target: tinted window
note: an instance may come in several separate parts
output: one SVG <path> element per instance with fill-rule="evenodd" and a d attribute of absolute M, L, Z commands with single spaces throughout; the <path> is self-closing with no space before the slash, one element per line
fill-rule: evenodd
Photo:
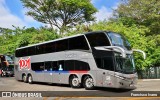
<path fill-rule="evenodd" d="M 52 66 L 52 62 L 45 62 L 45 71 L 52 71 L 53 70 Z"/>
<path fill-rule="evenodd" d="M 107 37 L 104 33 L 96 33 L 92 34 L 86 34 L 86 36 L 91 46 L 91 47 L 102 46 L 110 46 L 110 43 Z"/>
<path fill-rule="evenodd" d="M 114 71 L 114 69 L 113 58 L 111 57 L 106 57 L 102 59 L 103 67 L 105 69 L 109 70 Z"/>
<path fill-rule="evenodd" d="M 69 71 L 70 70 L 75 70 L 75 61 L 73 60 L 66 60 L 65 63 L 65 70 Z"/>
<path fill-rule="evenodd" d="M 44 44 L 46 45 L 45 52 L 46 53 L 56 52 L 55 51 L 55 42 L 51 42 L 51 43 Z"/>
<path fill-rule="evenodd" d="M 64 61 L 58 61 L 58 70 L 61 70 L 59 71 L 64 70 L 65 70 Z"/>
<path fill-rule="evenodd" d="M 45 45 L 43 44 L 44 45 L 40 45 L 36 46 L 36 54 L 43 54 L 45 51 Z"/>
<path fill-rule="evenodd" d="M 89 64 L 85 62 L 79 61 L 75 61 L 75 70 L 90 70 Z"/>
<path fill-rule="evenodd" d="M 44 63 L 42 62 L 38 63 L 31 63 L 31 69 L 34 71 L 43 71 L 44 69 Z"/>
<path fill-rule="evenodd" d="M 68 50 L 68 40 L 67 39 L 65 40 L 61 40 L 56 42 L 56 50 L 57 52 L 60 51 Z"/>
<path fill-rule="evenodd" d="M 21 53 L 20 55 L 20 50 L 16 50 L 15 55 L 16 57 L 20 57 Z"/>
<path fill-rule="evenodd" d="M 78 49 L 90 50 L 89 49 L 89 48 L 86 40 L 84 36 L 77 36 L 79 37 L 70 38 L 69 41 L 69 50 Z"/>
<path fill-rule="evenodd" d="M 90 70 L 89 64 L 85 62 L 81 61 L 73 60 L 69 60 L 63 61 L 64 60 L 60 61 L 52 61 L 54 62 L 50 61 L 43 63 L 44 62 L 37 63 L 31 63 L 31 67 L 33 71 L 44 71 L 42 70 L 49 71 L 75 71 L 73 70 L 79 71 Z"/>
<path fill-rule="evenodd" d="M 19 49 L 20 53 L 20 55 L 21 57 L 29 55 L 28 54 L 28 49 L 26 48 L 22 48 L 24 49 Z"/>
<path fill-rule="evenodd" d="M 100 58 L 95 58 L 96 63 L 98 68 L 103 68 L 102 63 L 102 59 Z"/>
<path fill-rule="evenodd" d="M 96 63 L 98 68 L 109 70 L 114 71 L 114 68 L 113 57 L 105 57 L 101 58 L 95 58 Z"/>
<path fill-rule="evenodd" d="M 52 62 L 52 66 L 54 71 L 58 70 L 59 68 L 57 61 L 53 61 L 55 62 Z"/>
<path fill-rule="evenodd" d="M 33 47 L 29 47 L 28 50 L 28 56 L 33 55 L 35 55 L 36 51 L 35 53 L 36 49 L 36 47 L 34 45 Z"/>

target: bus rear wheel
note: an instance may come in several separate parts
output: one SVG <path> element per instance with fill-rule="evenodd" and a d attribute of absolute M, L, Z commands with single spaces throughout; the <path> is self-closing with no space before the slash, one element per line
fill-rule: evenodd
<path fill-rule="evenodd" d="M 87 76 L 84 78 L 83 85 L 86 90 L 92 90 L 94 87 L 94 81 L 92 77 L 88 76 Z"/>
<path fill-rule="evenodd" d="M 29 75 L 28 78 L 28 83 L 31 84 L 33 83 L 33 79 L 31 75 Z"/>
<path fill-rule="evenodd" d="M 27 83 L 27 77 L 28 76 L 24 75 L 22 77 L 23 82 Z"/>
<path fill-rule="evenodd" d="M 77 76 L 71 76 L 69 80 L 69 83 L 72 88 L 80 88 L 81 85 Z"/>

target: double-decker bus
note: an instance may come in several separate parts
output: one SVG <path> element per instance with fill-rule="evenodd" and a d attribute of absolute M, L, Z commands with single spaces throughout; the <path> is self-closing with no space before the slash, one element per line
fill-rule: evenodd
<path fill-rule="evenodd" d="M 17 48 L 15 54 L 16 58 L 15 59 L 15 78 L 18 80 L 22 80 L 29 83 L 38 82 L 58 83 L 63 84 L 70 84 L 71 87 L 76 88 L 82 86 L 86 89 L 92 89 L 96 86 L 101 87 L 124 88 L 134 89 L 137 81 L 137 75 L 135 67 L 133 55 L 133 51 L 137 51 L 142 53 L 145 59 L 145 53 L 140 50 L 131 49 L 129 42 L 121 35 L 117 33 L 106 31 L 97 31 L 95 32 L 91 32 L 63 38 L 45 42 L 36 44 L 34 45 Z"/>

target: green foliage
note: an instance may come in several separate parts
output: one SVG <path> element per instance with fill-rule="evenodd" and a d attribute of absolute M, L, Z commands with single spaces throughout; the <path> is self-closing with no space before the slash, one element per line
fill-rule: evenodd
<path fill-rule="evenodd" d="M 29 10 L 27 13 L 27 15 L 32 16 L 34 19 L 38 21 L 46 24 L 50 24 L 52 28 L 55 26 L 61 30 L 62 32 L 68 28 L 73 26 L 76 24 L 92 21 L 95 19 L 93 15 L 97 10 L 93 5 L 90 0 L 21 0 L 24 6 L 25 7 L 29 9 Z"/>
<path fill-rule="evenodd" d="M 143 25 L 149 28 L 150 30 L 150 32 L 147 32 L 147 35 L 158 34 L 160 33 L 160 22 L 159 24 L 160 18 L 160 0 L 126 0 L 121 4 L 119 5 L 118 10 L 117 8 L 115 12 L 116 17 L 118 20 L 122 20 L 124 23 L 125 24 L 130 24 L 130 22 L 134 23 L 138 25 Z"/>
<path fill-rule="evenodd" d="M 139 59 L 141 58 L 136 54 L 135 53 L 137 65 L 139 69 L 143 69 L 143 68 L 152 66 L 156 66 L 160 65 L 160 51 L 159 53 L 160 49 L 160 22 L 159 24 L 160 18 L 160 1 L 158 0 L 123 0 L 122 2 L 115 11 L 115 15 L 114 18 L 111 19 L 112 22 L 120 24 L 121 23 L 126 27 L 133 28 L 134 32 L 128 31 L 128 35 L 130 37 L 127 37 L 131 43 L 133 46 L 133 48 L 139 48 L 143 50 L 147 53 L 147 59 L 144 61 Z M 122 28 L 122 26 L 119 26 L 119 28 Z M 136 36 L 136 38 L 133 38 L 133 36 Z M 138 30 L 138 31 L 135 30 L 139 29 Z M 126 36 L 127 36 L 127 34 L 125 34 Z M 132 27 L 135 26 L 137 27 Z M 137 34 L 132 34 L 135 33 Z"/>
<path fill-rule="evenodd" d="M 25 29 L 25 27 L 21 29 L 19 27 L 15 27 L 15 30 L 9 30 L 9 31 L 6 29 L 3 30 L 3 34 L 1 35 L 0 36 L 0 55 L 1 53 L 4 54 L 14 54 L 16 48 L 25 46 L 33 44 L 42 42 L 55 39 L 60 37 L 61 36 L 57 35 L 56 31 L 52 30 L 53 29 L 39 28 L 41 29 L 29 28 Z"/>

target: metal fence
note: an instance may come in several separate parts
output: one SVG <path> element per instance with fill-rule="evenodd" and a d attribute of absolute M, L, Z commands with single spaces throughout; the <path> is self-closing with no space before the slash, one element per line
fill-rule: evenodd
<path fill-rule="evenodd" d="M 160 79 L 160 66 L 156 67 L 151 67 L 146 69 L 142 71 L 143 70 L 139 71 L 138 70 L 138 75 L 139 79 Z"/>

